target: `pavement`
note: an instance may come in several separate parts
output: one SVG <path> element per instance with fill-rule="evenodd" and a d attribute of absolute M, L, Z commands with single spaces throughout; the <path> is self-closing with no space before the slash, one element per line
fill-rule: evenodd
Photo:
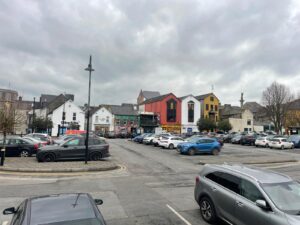
<path fill-rule="evenodd" d="M 113 160 L 109 159 L 104 159 L 100 161 L 88 161 L 88 164 L 85 164 L 84 161 L 65 161 L 53 162 L 41 163 L 37 162 L 36 158 L 34 157 L 20 158 L 22 157 L 6 157 L 4 166 L 0 166 L 0 172 L 12 172 L 35 173 L 59 173 L 84 172 L 105 171 L 112 170 L 120 168 L 120 166 L 116 164 Z"/>
<path fill-rule="evenodd" d="M 265 161 L 266 163 L 256 164 L 258 166 L 275 170 L 289 175 L 295 179 L 300 181 L 300 164 L 298 163 L 300 156 L 297 151 L 293 152 L 273 150 L 245 146 L 226 144 L 219 156 L 198 155 L 194 156 L 180 155 L 177 151 L 158 148 L 135 143 L 122 139 L 114 140 L 108 140 L 110 144 L 111 160 L 123 166 L 123 170 L 115 170 L 75 177 L 62 177 L 58 175 L 54 177 L 21 177 L 0 176 L 0 211 L 8 207 L 16 206 L 23 200 L 31 196 L 73 192 L 89 192 L 93 197 L 103 199 L 104 203 L 99 208 L 108 225 L 194 225 L 208 225 L 202 219 L 193 195 L 194 190 L 195 178 L 203 166 L 198 162 L 212 159 L 217 163 L 222 163 L 231 158 L 233 162 L 242 163 L 248 159 Z M 10 221 L 10 216 L 0 215 L 0 224 L 4 221 Z M 281 161 L 273 164 L 269 159 Z M 291 159 L 295 161 L 289 162 L 281 159 Z"/>

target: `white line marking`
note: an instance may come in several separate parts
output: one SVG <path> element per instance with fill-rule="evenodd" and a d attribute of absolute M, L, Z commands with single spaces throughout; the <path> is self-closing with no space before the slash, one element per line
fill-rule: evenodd
<path fill-rule="evenodd" d="M 189 225 L 193 225 L 191 223 L 187 221 L 184 217 L 180 215 L 177 211 L 167 204 L 166 206 L 176 215 L 186 224 Z"/>
<path fill-rule="evenodd" d="M 8 221 L 5 221 L 1 224 L 4 225 L 8 225 Z"/>

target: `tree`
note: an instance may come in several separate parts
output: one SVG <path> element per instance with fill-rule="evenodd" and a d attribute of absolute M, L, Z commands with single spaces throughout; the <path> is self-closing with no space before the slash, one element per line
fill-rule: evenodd
<path fill-rule="evenodd" d="M 53 128 L 53 125 L 52 120 L 47 118 L 48 119 L 41 117 L 37 117 L 39 118 L 35 118 L 33 123 L 33 127 L 36 133 L 37 132 L 44 132 L 51 128 Z"/>
<path fill-rule="evenodd" d="M 227 132 L 231 130 L 232 129 L 232 125 L 230 124 L 229 120 L 221 120 L 223 121 L 219 121 L 218 124 L 217 128 L 220 130 Z"/>
<path fill-rule="evenodd" d="M 215 129 L 216 128 L 216 124 L 215 121 L 212 120 L 207 118 L 202 118 L 200 119 L 199 119 L 197 123 L 198 129 L 200 132 L 205 131 L 210 131 Z"/>
<path fill-rule="evenodd" d="M 70 130 L 79 130 L 79 124 L 76 122 L 70 122 L 69 127 Z"/>
<path fill-rule="evenodd" d="M 263 92 L 262 97 L 262 101 L 265 107 L 267 115 L 268 115 L 269 119 L 273 122 L 275 129 L 275 130 L 278 134 L 282 132 L 282 128 L 284 124 L 289 106 L 290 102 L 293 100 L 293 96 L 290 91 L 290 90 L 287 86 L 280 84 L 276 82 L 274 82 Z"/>

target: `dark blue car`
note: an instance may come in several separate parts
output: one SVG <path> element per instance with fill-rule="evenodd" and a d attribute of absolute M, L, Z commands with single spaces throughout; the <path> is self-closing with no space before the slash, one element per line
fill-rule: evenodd
<path fill-rule="evenodd" d="M 296 148 L 300 148 L 300 135 L 291 135 L 288 139 L 289 142 L 293 142 L 294 143 L 294 147 Z"/>
<path fill-rule="evenodd" d="M 193 139 L 188 142 L 180 143 L 177 147 L 178 151 L 182 154 L 194 155 L 200 153 L 207 153 L 215 155 L 218 155 L 221 149 L 221 145 L 220 144 L 216 139 L 210 138 L 196 138 L 198 139 Z"/>
<path fill-rule="evenodd" d="M 138 136 L 137 136 L 132 140 L 135 142 L 139 143 L 143 143 L 143 141 L 144 137 L 145 137 L 151 134 L 152 133 L 145 133 L 143 134 L 142 134 Z"/>

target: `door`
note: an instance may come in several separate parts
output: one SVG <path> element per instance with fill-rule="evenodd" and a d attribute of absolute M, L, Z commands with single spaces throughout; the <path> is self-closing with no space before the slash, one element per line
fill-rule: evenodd
<path fill-rule="evenodd" d="M 71 140 L 70 140 L 65 143 L 64 145 L 59 147 L 60 149 L 60 158 L 68 159 L 77 158 L 82 158 L 83 151 L 84 147 L 84 143 L 82 140 L 84 139 L 76 138 Z"/>
<path fill-rule="evenodd" d="M 237 224 L 244 225 L 264 225 L 269 224 L 276 225 L 278 224 L 274 221 L 270 221 L 271 217 L 274 213 L 270 211 L 264 210 L 256 205 L 256 200 L 265 200 L 264 196 L 263 195 L 257 187 L 251 182 L 245 179 L 241 179 L 240 188 L 240 194 L 237 195 L 237 198 L 235 204 L 235 210 L 236 220 L 232 221 Z"/>
<path fill-rule="evenodd" d="M 211 148 L 209 148 L 210 146 L 206 139 L 201 139 L 197 141 L 197 150 L 200 152 L 206 152 Z"/>
<path fill-rule="evenodd" d="M 10 139 L 7 139 L 7 142 L 5 155 L 8 156 L 19 156 L 20 154 L 20 146 L 17 139 L 13 139 L 14 138 Z"/>

